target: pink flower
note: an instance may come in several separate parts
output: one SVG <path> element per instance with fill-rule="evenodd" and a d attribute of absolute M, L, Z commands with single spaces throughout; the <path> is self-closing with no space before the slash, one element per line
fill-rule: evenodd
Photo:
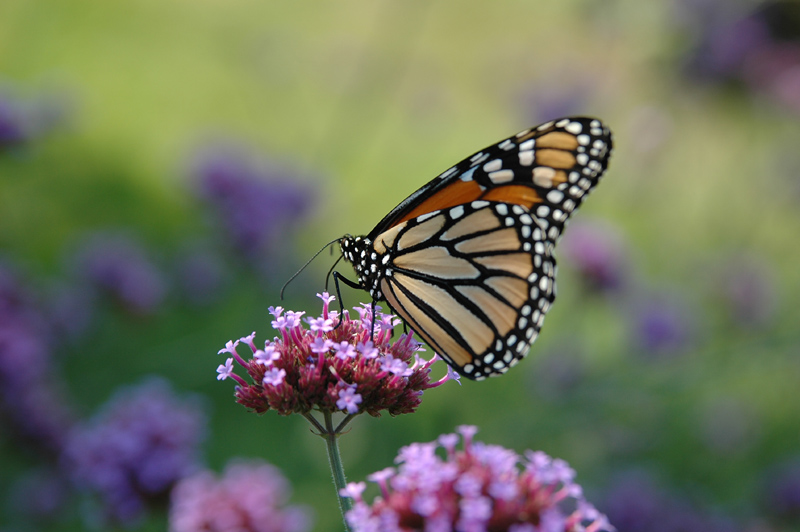
<path fill-rule="evenodd" d="M 297 413 L 307 415 L 313 410 L 329 413 L 344 411 L 351 415 L 365 412 L 378 417 L 384 410 L 393 415 L 413 412 L 420 405 L 422 392 L 452 379 L 452 372 L 438 381 L 430 382 L 430 368 L 437 358 L 422 361 L 417 353 L 422 347 L 410 334 L 404 334 L 392 343 L 392 328 L 399 322 L 393 317 L 376 312 L 374 332 L 370 305 L 356 309 L 360 315 L 359 320 L 352 320 L 346 311 L 341 320 L 328 308 L 333 297 L 326 293 L 318 295 L 323 301 L 323 312 L 320 318 L 307 318 L 308 329 L 303 326 L 301 313 L 270 307 L 274 326 L 281 334 L 272 341 L 267 341 L 263 350 L 256 349 L 254 334 L 228 344 L 219 352 L 229 354 L 233 357 L 218 369 L 219 379 L 232 378 L 238 383 L 235 393 L 236 401 L 259 414 L 273 409 L 282 415 Z M 252 353 L 252 358 L 242 357 L 235 349 L 246 344 Z M 233 373 L 233 360 L 244 369 L 249 380 Z"/>
<path fill-rule="evenodd" d="M 441 435 L 437 442 L 410 445 L 401 449 L 396 460 L 398 469 L 389 468 L 368 476 L 369 480 L 379 485 L 382 494 L 370 504 L 362 498 L 364 483 L 352 484 L 339 492 L 341 496 L 354 499 L 355 505 L 346 515 L 353 532 L 392 530 L 401 532 L 438 530 L 532 532 L 609 532 L 614 530 L 605 517 L 583 498 L 581 487 L 573 482 L 574 472 L 563 460 L 553 459 L 541 452 L 527 452 L 524 459 L 511 450 L 471 440 L 477 429 L 471 426 L 462 426 L 457 428 L 463 442 L 463 451 L 455 448 L 458 437 L 453 434 Z M 444 448 L 444 460 L 436 451 Z"/>
<path fill-rule="evenodd" d="M 227 466 L 221 478 L 216 478 L 211 471 L 201 471 L 179 482 L 172 491 L 169 518 L 169 532 L 228 532 L 234 530 L 241 532 L 304 532 L 310 529 L 311 520 L 307 509 L 295 506 L 286 506 L 290 492 L 289 483 L 275 466 L 261 462 L 238 462 Z"/>

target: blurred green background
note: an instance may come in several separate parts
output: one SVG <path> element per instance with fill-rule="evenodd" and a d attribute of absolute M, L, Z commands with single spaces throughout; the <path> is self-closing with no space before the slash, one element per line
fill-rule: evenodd
<path fill-rule="evenodd" d="M 401 445 L 432 439 L 462 423 L 480 426 L 479 439 L 517 450 L 540 449 L 570 462 L 591 499 L 622 532 L 645 530 L 800 530 L 800 329 L 800 147 L 800 18 L 795 2 L 654 1 L 338 2 L 5 0 L 0 5 L 0 265 L 8 274 L 5 309 L 29 326 L 44 355 L 14 358 L 10 317 L 0 341 L 5 395 L 0 440 L 0 530 L 166 529 L 167 513 L 163 497 L 131 523 L 104 524 L 91 517 L 92 493 L 64 493 L 61 431 L 94 416 L 117 390 L 156 375 L 168 379 L 176 396 L 199 398 L 209 419 L 199 461 L 218 472 L 234 457 L 262 458 L 280 467 L 294 487 L 291 502 L 313 507 L 316 531 L 341 529 L 323 443 L 302 418 L 250 414 L 232 400 L 232 384 L 214 380 L 224 343 L 256 330 L 260 339 L 272 337 L 270 304 L 316 314 L 330 256 L 323 253 L 279 302 L 278 288 L 312 252 L 343 233 L 365 233 L 405 196 L 466 155 L 525 128 L 568 113 L 602 118 L 615 133 L 615 149 L 606 178 L 574 218 L 559 248 L 559 297 L 530 356 L 504 377 L 429 390 L 417 413 L 396 418 L 358 418 L 341 441 L 343 460 L 351 481 L 390 465 Z M 49 387 L 36 406 L 57 419 L 50 440 L 27 428 L 16 387 Z M 240 197 L 213 180 L 222 175 L 246 176 Z M 366 300 L 365 294 L 344 292 L 348 307 Z"/>

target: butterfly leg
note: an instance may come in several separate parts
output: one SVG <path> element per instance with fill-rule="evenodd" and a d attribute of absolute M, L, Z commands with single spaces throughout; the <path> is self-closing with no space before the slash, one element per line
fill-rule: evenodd
<path fill-rule="evenodd" d="M 334 329 L 338 328 L 341 324 L 344 313 L 344 306 L 339 283 L 340 279 L 345 285 L 355 289 L 362 289 L 362 287 L 357 283 L 346 278 L 337 271 L 333 271 L 332 274 L 337 297 L 339 301 L 340 310 L 339 321 Z"/>

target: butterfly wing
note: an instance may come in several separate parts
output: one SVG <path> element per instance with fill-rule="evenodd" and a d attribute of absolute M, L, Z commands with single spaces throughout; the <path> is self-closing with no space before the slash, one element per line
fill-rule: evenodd
<path fill-rule="evenodd" d="M 344 237 L 340 242 L 344 258 L 355 266 L 359 285 L 377 299 L 383 299 L 439 354 L 463 375 L 477 380 L 506 371 L 527 353 L 555 296 L 555 262 L 551 252 L 569 217 L 604 173 L 612 147 L 611 131 L 597 119 L 576 117 L 553 121 L 525 131 L 478 152 L 450 168 L 411 195 L 384 217 L 367 237 Z"/>
<path fill-rule="evenodd" d="M 390 306 L 438 353 L 463 375 L 477 380 L 506 371 L 527 353 L 541 326 L 544 316 L 555 297 L 555 263 L 544 241 L 544 232 L 527 210 L 518 205 L 480 200 L 429 213 L 404 222 L 378 237 L 375 247 L 384 251 L 383 257 L 389 256 L 379 288 Z"/>
<path fill-rule="evenodd" d="M 445 171 L 404 200 L 378 223 L 368 237 L 374 241 L 378 235 L 404 222 L 428 213 L 479 200 L 495 201 L 523 206 L 536 216 L 548 242 L 556 243 L 570 214 L 581 204 L 585 196 L 597 183 L 607 166 L 612 146 L 611 134 L 608 128 L 597 119 L 582 117 L 572 117 L 550 122 L 521 132 L 474 154 Z"/>

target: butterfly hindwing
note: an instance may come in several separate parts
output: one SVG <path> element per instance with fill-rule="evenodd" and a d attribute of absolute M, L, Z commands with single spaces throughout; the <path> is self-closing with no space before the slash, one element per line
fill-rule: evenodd
<path fill-rule="evenodd" d="M 389 305 L 442 356 L 463 375 L 478 380 L 493 374 L 503 373 L 527 353 L 555 296 L 555 264 L 543 239 L 543 233 L 536 221 L 523 207 L 497 202 L 478 201 L 427 214 L 401 224 L 376 240 L 376 246 L 389 256 L 380 288 Z"/>

